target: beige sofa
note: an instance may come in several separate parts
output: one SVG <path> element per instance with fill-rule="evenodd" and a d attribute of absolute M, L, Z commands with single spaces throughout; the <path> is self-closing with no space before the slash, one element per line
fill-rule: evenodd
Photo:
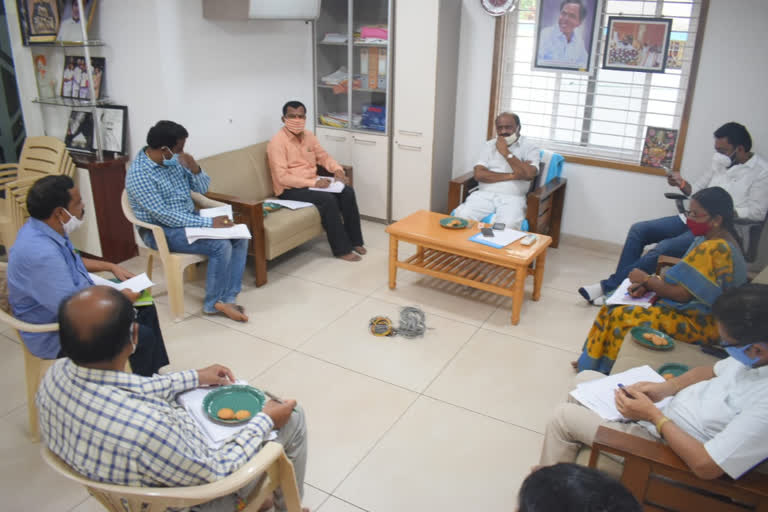
<path fill-rule="evenodd" d="M 267 161 L 266 152 L 267 142 L 256 144 L 200 159 L 199 163 L 211 177 L 211 184 L 207 197 L 233 205 L 235 222 L 247 224 L 253 236 L 248 253 L 254 257 L 257 287 L 267 282 L 266 262 L 324 233 L 318 211 L 315 207 L 296 210 L 281 209 L 263 216 L 262 203 L 266 199 L 274 196 L 272 181 Z M 351 178 L 352 168 L 345 166 L 346 173 Z"/>

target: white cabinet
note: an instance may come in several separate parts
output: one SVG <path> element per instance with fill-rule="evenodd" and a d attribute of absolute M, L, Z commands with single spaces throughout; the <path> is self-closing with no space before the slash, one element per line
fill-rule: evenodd
<path fill-rule="evenodd" d="M 397 1 L 395 13 L 395 50 L 392 173 L 392 220 L 399 220 L 420 209 L 443 212 L 446 207 L 452 163 L 459 33 L 461 2 L 454 0 Z"/>
<path fill-rule="evenodd" d="M 387 208 L 388 202 L 388 164 L 389 138 L 385 135 L 380 135 L 317 127 L 316 134 L 320 143 L 331 156 L 341 164 L 353 166 L 354 189 L 356 193 L 358 205 L 361 215 L 375 219 L 386 220 L 388 216 Z"/>

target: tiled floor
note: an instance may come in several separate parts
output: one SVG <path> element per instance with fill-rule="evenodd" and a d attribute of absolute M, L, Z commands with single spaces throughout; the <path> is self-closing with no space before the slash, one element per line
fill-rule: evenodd
<path fill-rule="evenodd" d="M 544 425 L 554 405 L 565 397 L 572 374 L 569 363 L 577 354 L 596 312 L 575 294 L 579 285 L 596 281 L 615 265 L 616 255 L 566 243 L 549 252 L 541 302 L 525 301 L 519 326 L 509 325 L 511 302 L 498 296 L 400 271 L 397 290 L 387 289 L 387 238 L 382 224 L 363 223 L 369 252 L 359 264 L 333 259 L 324 239 L 316 240 L 269 264 L 269 285 L 256 289 L 249 269 L 239 301 L 248 309 L 251 321 L 244 325 L 200 314 L 204 283 L 200 280 L 186 284 L 187 315 L 179 323 L 172 321 L 162 283 L 162 269 L 155 266 L 155 293 L 173 369 L 195 368 L 218 362 L 230 366 L 237 376 L 285 396 L 297 398 L 307 410 L 310 442 L 305 505 L 321 512 L 513 510 L 519 484 L 538 458 Z M 96 512 L 101 506 L 82 489 L 53 474 L 42 462 L 36 445 L 26 438 L 27 416 L 21 351 L 11 331 L 0 327 L 0 387 L 7 397 L 0 402 L 0 482 L 5 510 Z M 376 338 L 367 333 L 368 320 L 377 314 L 397 318 L 399 306 L 416 305 L 427 311 L 428 332 L 422 339 Z M 124 265 L 139 272 L 147 265 L 145 258 L 135 258 Z"/>

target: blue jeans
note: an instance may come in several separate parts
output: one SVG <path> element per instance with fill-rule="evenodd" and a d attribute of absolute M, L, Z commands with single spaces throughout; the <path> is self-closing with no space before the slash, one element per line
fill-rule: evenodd
<path fill-rule="evenodd" d="M 175 228 L 163 227 L 170 251 L 182 253 L 201 254 L 208 256 L 208 266 L 206 280 L 206 291 L 203 307 L 204 313 L 213 313 L 217 311 L 214 306 L 217 302 L 234 303 L 241 289 L 241 284 L 246 260 L 248 245 L 248 239 L 234 239 L 224 240 L 204 239 L 198 240 L 191 244 L 187 242 L 185 228 Z M 155 240 L 150 230 L 141 229 L 140 234 L 147 246 L 156 249 Z"/>
<path fill-rule="evenodd" d="M 660 254 L 679 258 L 683 256 L 694 240 L 694 236 L 679 216 L 671 216 L 648 221 L 640 222 L 633 224 L 627 236 L 617 268 L 615 273 L 605 280 L 601 281 L 602 290 L 606 294 L 616 289 L 634 268 L 639 268 L 650 274 L 655 272 L 657 261 Z M 644 246 L 657 243 L 655 247 L 643 255 Z"/>

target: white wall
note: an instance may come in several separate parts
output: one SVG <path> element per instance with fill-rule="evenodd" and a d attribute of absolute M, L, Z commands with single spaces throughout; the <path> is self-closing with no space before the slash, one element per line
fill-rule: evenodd
<path fill-rule="evenodd" d="M 768 69 L 764 64 L 767 45 L 764 30 L 768 17 L 768 3 L 764 0 L 739 0 L 738 11 L 733 8 L 734 3 L 721 0 L 711 0 L 682 166 L 684 176 L 694 177 L 709 164 L 713 150 L 712 132 L 723 123 L 734 120 L 745 124 L 752 134 L 755 149 L 764 156 L 768 155 L 768 124 L 764 120 L 768 109 L 768 96 L 763 91 L 768 80 Z M 664 192 L 671 191 L 664 178 L 617 170 L 570 164 L 566 164 L 565 172 L 568 182 L 562 231 L 566 233 L 596 239 L 617 242 L 623 241 L 632 222 L 676 213 L 672 202 L 662 197 Z M 486 135 L 492 62 L 494 19 L 484 13 L 478 1 L 463 0 L 454 156 L 454 177 L 471 169 L 477 148 Z"/>
<path fill-rule="evenodd" d="M 105 90 L 116 103 L 128 105 L 130 158 L 144 143 L 147 131 L 158 119 L 170 119 L 183 124 L 190 133 L 186 150 L 200 157 L 262 141 L 271 137 L 279 129 L 282 104 L 289 99 L 300 98 L 313 113 L 311 25 L 300 21 L 245 20 L 236 22 L 203 19 L 201 0 L 99 0 L 91 37 L 104 39 L 108 46 L 91 53 L 107 57 Z M 62 138 L 66 129 L 66 110 L 39 106 L 28 101 L 37 95 L 30 48 L 21 47 L 15 1 L 5 0 L 7 9 L 28 135 L 48 133 Z"/>

